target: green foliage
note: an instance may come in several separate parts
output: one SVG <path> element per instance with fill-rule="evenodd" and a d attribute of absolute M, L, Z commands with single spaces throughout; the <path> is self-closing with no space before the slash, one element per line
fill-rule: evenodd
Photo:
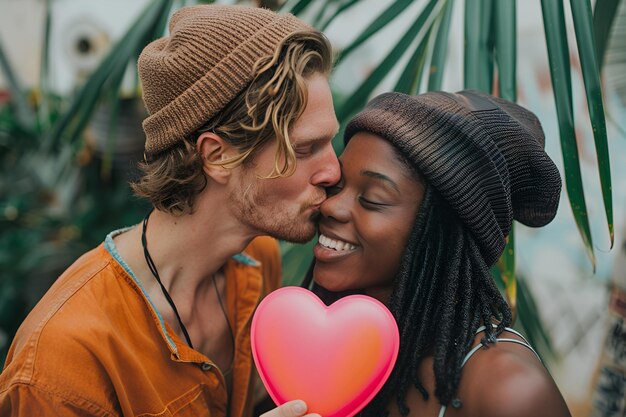
<path fill-rule="evenodd" d="M 569 48 L 567 40 L 563 7 L 563 3 L 545 0 L 542 3 L 545 24 L 546 38 L 556 106 L 565 171 L 565 184 L 575 220 L 595 269 L 595 256 L 593 250 L 593 245 L 584 195 L 580 165 L 579 154 L 576 140 L 572 99 L 571 76 L 569 64 Z"/>
<path fill-rule="evenodd" d="M 594 38 L 594 32 L 592 18 L 591 6 L 588 0 L 570 0 L 573 18 L 586 93 L 590 119 L 594 136 L 602 193 L 606 216 L 611 248 L 614 243 L 614 230 L 612 204 L 612 190 L 605 116 L 600 79 L 600 63 L 598 62 L 596 48 L 597 43 Z"/>
<path fill-rule="evenodd" d="M 608 42 L 615 18 L 618 13 L 618 7 L 621 0 L 603 0 L 601 1 L 596 1 L 593 16 L 593 26 L 597 58 L 600 70 L 602 68 L 607 47 Z"/>
<path fill-rule="evenodd" d="M 46 13 L 42 59 L 42 75 L 38 91 L 26 94 L 0 46 L 0 68 L 11 89 L 10 102 L 0 105 L 0 361 L 15 330 L 30 307 L 62 270 L 80 254 L 101 242 L 105 234 L 114 228 L 137 223 L 146 207 L 131 196 L 126 183 L 131 172 L 113 168 L 119 102 L 118 97 L 122 76 L 129 64 L 133 66 L 138 53 L 150 40 L 162 34 L 172 6 L 192 3 L 187 1 L 155 0 L 148 3 L 145 9 L 79 90 L 68 97 L 52 97 L 47 90 L 48 37 L 51 15 Z M 449 31 L 454 7 L 461 3 L 450 0 L 422 0 L 423 7 L 411 18 L 412 23 L 396 44 L 391 45 L 381 61 L 354 91 L 337 98 L 337 113 L 342 125 L 361 108 L 387 75 L 403 62 L 394 89 L 411 94 L 440 88 L 445 71 Z M 516 0 L 477 0 L 465 2 L 465 48 L 464 77 L 466 86 L 496 93 L 510 100 L 516 100 Z M 543 15 L 565 167 L 566 185 L 571 206 L 584 243 L 593 262 L 594 254 L 583 190 L 573 121 L 571 76 L 563 6 L 561 1 L 543 0 Z M 599 75 L 604 48 L 618 0 L 596 3 L 597 12 L 592 18 L 588 0 L 570 0 L 599 163 L 599 173 L 608 228 L 613 231 L 610 168 Z M 538 343 L 550 347 L 531 294 L 520 280 L 516 285 L 514 252 L 512 239 L 494 276 L 514 304 L 517 291 L 519 321 Z M 281 10 L 304 15 L 316 7 L 312 23 L 323 29 L 361 4 L 360 0 L 289 0 Z M 394 23 L 414 1 L 394 0 L 339 54 L 338 65 L 346 61 L 375 35 Z M 312 242 L 306 245 L 282 244 L 285 283 L 297 284 L 305 274 L 311 259 Z M 85 131 L 100 105 L 111 109 L 108 152 L 95 152 Z M 498 79 L 498 90 L 493 92 L 494 79 Z"/>

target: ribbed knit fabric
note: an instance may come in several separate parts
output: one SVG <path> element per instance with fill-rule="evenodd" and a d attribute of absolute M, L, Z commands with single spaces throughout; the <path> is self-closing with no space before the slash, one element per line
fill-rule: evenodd
<path fill-rule="evenodd" d="M 561 188 L 561 179 L 557 167 L 544 151 L 544 135 L 539 121 L 535 115 L 517 104 L 476 91 L 463 91 L 456 94 L 436 92 L 413 96 L 397 93 L 382 94 L 369 102 L 365 109 L 350 121 L 345 132 L 346 143 L 359 131 L 366 131 L 385 138 L 398 148 L 431 185 L 437 189 L 472 232 L 488 265 L 493 265 L 502 253 L 513 219 L 534 227 L 542 226 L 550 222 L 556 214 Z"/>
<path fill-rule="evenodd" d="M 294 32 L 311 29 L 308 25 L 290 14 L 280 15 L 266 9 L 250 7 L 218 5 L 199 5 L 179 9 L 172 17 L 169 26 L 170 35 L 154 41 L 145 47 L 138 60 L 138 70 L 143 90 L 143 100 L 150 115 L 143 122 L 146 139 L 145 149 L 148 155 L 154 155 L 181 141 L 204 124 L 222 109 L 244 89 L 253 79 L 253 66 L 260 57 L 273 55 L 280 42 Z"/>

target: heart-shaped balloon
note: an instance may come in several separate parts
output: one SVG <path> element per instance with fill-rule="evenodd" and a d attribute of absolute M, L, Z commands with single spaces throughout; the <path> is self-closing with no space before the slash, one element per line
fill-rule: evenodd
<path fill-rule="evenodd" d="M 309 413 L 317 413 L 324 417 L 350 417 L 356 414 L 375 396 L 389 376 L 397 358 L 399 346 L 399 336 L 396 322 L 387 308 L 374 298 L 362 295 L 346 296 L 328 307 L 312 292 L 298 287 L 284 287 L 269 294 L 259 305 L 253 318 L 251 332 L 253 357 L 262 380 L 271 398 L 279 405 L 291 400 L 300 399 L 307 403 Z"/>

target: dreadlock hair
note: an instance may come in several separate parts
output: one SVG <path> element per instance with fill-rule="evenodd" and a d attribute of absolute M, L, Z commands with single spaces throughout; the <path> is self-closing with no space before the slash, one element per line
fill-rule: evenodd
<path fill-rule="evenodd" d="M 394 394 L 401 415 L 408 415 L 409 411 L 405 398 L 410 385 L 414 385 L 420 392 L 425 400 L 429 398 L 429 394 L 418 377 L 418 369 L 425 356 L 434 355 L 435 395 L 441 404 L 448 405 L 459 387 L 462 362 L 473 342 L 476 330 L 482 325 L 486 325 L 484 344 L 493 343 L 495 339 L 512 321 L 511 310 L 499 291 L 471 233 L 433 187 L 427 185 L 424 197 L 408 241 L 389 302 L 389 307 L 397 322 L 400 334 L 400 347 L 397 362 L 387 383 L 364 411 L 364 416 L 379 416 L 383 414 Z M 490 324 L 495 320 L 500 322 L 494 332 Z"/>
<path fill-rule="evenodd" d="M 362 416 L 378 417 L 388 414 L 387 408 L 394 397 L 401 415 L 406 416 L 410 412 L 405 399 L 411 384 L 417 388 L 425 400 L 429 398 L 429 394 L 418 377 L 419 366 L 426 356 L 434 355 L 435 395 L 441 404 L 448 405 L 454 397 L 460 382 L 462 362 L 473 342 L 476 330 L 484 324 L 486 328 L 482 344 L 494 343 L 496 338 L 512 320 L 511 310 L 499 291 L 471 233 L 435 189 L 427 184 L 424 197 L 411 232 L 394 284 L 394 289 L 390 298 L 389 307 L 397 322 L 400 336 L 400 346 L 397 361 L 389 378 L 381 390 L 362 412 Z M 323 299 L 329 299 L 328 291 L 314 284 L 313 290 Z M 302 285 L 309 286 L 312 279 L 312 267 Z M 494 330 L 491 325 L 494 320 L 499 323 Z"/>

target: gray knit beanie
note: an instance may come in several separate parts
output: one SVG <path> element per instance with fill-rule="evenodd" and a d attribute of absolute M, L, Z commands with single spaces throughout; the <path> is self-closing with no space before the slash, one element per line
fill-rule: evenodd
<path fill-rule="evenodd" d="M 145 47 L 138 60 L 138 70 L 143 90 L 143 99 L 149 115 L 143 122 L 146 139 L 145 149 L 147 155 L 154 155 L 181 141 L 203 125 L 221 110 L 242 91 L 253 79 L 253 67 L 259 58 L 273 55 L 279 44 L 290 35 L 296 32 L 312 28 L 291 14 L 279 15 L 267 9 L 238 6 L 214 5 L 198 5 L 179 9 L 172 17 L 169 24 L 170 35 L 156 40 Z"/>
<path fill-rule="evenodd" d="M 488 265 L 493 265 L 502 253 L 513 219 L 532 227 L 542 226 L 550 222 L 556 214 L 561 190 L 561 179 L 557 167 L 544 151 L 544 134 L 539 121 L 533 113 L 514 103 L 476 91 L 462 91 L 457 93 L 433 92 L 413 96 L 397 93 L 385 93 L 371 100 L 362 112 L 356 115 L 348 124 L 344 135 L 346 143 L 359 131 L 367 131 L 389 140 L 425 178 L 428 184 L 434 186 L 472 232 Z"/>

